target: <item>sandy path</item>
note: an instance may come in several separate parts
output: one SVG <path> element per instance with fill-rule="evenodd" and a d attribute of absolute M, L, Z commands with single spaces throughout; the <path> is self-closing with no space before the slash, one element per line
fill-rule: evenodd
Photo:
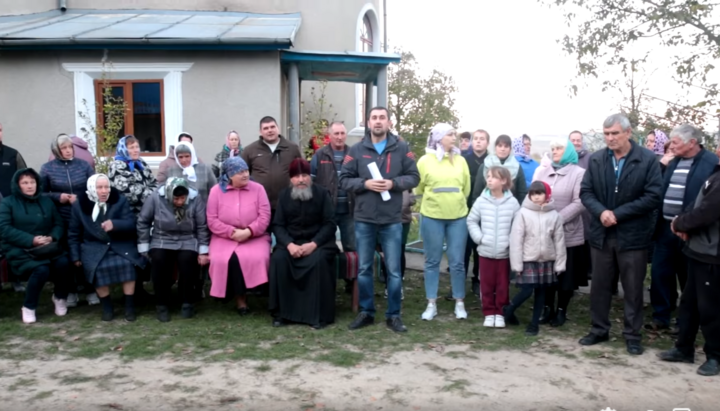
<path fill-rule="evenodd" d="M 338 368 L 328 364 L 301 361 L 269 362 L 246 361 L 234 363 L 173 362 L 168 360 L 123 362 L 114 359 L 94 360 L 0 361 L 0 410 L 55 410 L 232 410 L 459 410 L 463 409 L 512 410 L 584 410 L 599 411 L 609 407 L 618 411 L 635 410 L 671 411 L 683 407 L 696 411 L 715 411 L 720 409 L 720 378 L 704 378 L 695 374 L 696 365 L 660 363 L 650 351 L 639 357 L 611 353 L 600 358 L 588 358 L 576 345 L 554 341 L 555 349 L 578 357 L 542 352 L 477 351 L 464 346 L 439 347 L 395 354 L 380 361 L 363 363 L 353 368 Z"/>

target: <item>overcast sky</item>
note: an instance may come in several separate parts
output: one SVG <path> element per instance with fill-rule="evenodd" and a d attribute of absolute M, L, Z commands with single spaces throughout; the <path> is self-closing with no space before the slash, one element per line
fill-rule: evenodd
<path fill-rule="evenodd" d="M 460 129 L 486 128 L 493 136 L 508 134 L 514 137 L 523 133 L 531 135 L 550 135 L 565 134 L 574 129 L 587 130 L 600 128 L 605 117 L 619 110 L 623 95 L 617 91 L 602 92 L 600 81 L 591 81 L 574 97 L 570 96 L 569 85 L 578 84 L 574 58 L 564 54 L 557 42 L 564 34 L 574 32 L 565 24 L 561 11 L 543 6 L 534 0 L 490 1 L 440 0 L 388 0 L 388 42 L 391 48 L 400 47 L 413 53 L 424 70 L 437 68 L 453 77 L 459 90 L 456 96 L 456 107 L 460 113 Z M 670 77 L 669 57 L 673 54 L 652 49 L 651 61 L 642 77 L 648 80 L 652 96 L 674 101 L 679 92 Z M 664 106 L 656 104 L 647 108 L 657 114 L 663 114 Z"/>

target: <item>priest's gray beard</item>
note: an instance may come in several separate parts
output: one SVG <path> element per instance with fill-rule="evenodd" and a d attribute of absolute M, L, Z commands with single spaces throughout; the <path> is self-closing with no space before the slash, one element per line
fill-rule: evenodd
<path fill-rule="evenodd" d="M 312 194 L 311 183 L 310 185 L 297 187 L 293 185 L 291 191 L 291 198 L 294 200 L 306 201 L 311 200 L 313 196 Z"/>

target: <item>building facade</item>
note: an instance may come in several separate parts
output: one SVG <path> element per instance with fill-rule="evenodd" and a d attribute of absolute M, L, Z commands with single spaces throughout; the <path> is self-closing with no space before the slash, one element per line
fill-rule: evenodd
<path fill-rule="evenodd" d="M 61 132 L 83 136 L 83 130 L 103 119 L 94 109 L 101 100 L 102 84 L 109 80 L 114 95 L 122 97 L 130 105 L 122 134 L 134 134 L 140 139 L 144 159 L 154 166 L 163 160 L 181 132 L 187 132 L 194 136 L 199 157 L 210 160 L 220 149 L 229 130 L 237 130 L 244 146 L 257 139 L 260 118 L 269 115 L 278 119 L 285 135 L 289 135 L 291 113 L 287 67 L 283 62 L 283 52 L 305 50 L 325 52 L 380 52 L 382 37 L 382 0 L 204 0 L 116 0 L 112 2 L 85 0 L 0 0 L 0 122 L 4 128 L 4 143 L 19 150 L 31 166 L 38 167 L 48 158 L 50 141 Z M 330 82 L 324 98 L 333 106 L 331 119 L 345 122 L 349 129 L 362 123 L 366 85 L 343 82 Z M 310 89 L 317 86 L 315 82 L 302 80 L 300 91 L 303 112 L 311 108 Z"/>

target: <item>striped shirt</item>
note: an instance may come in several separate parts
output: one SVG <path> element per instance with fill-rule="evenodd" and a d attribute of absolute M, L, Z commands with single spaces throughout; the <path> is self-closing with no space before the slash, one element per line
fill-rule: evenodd
<path fill-rule="evenodd" d="M 663 217 L 667 220 L 671 220 L 682 212 L 684 197 L 688 175 L 693 163 L 694 158 L 688 159 L 681 159 L 677 165 L 670 179 L 670 182 L 664 197 L 663 204 Z"/>

